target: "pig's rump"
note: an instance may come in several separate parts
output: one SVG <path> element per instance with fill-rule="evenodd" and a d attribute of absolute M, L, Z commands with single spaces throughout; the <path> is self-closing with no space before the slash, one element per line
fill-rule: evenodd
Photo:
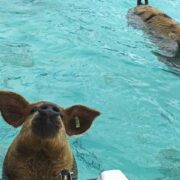
<path fill-rule="evenodd" d="M 178 47 L 176 42 L 170 39 L 165 37 L 163 34 L 153 31 L 153 29 L 147 26 L 145 22 L 141 19 L 141 17 L 136 14 L 134 8 L 128 11 L 127 17 L 128 21 L 128 25 L 133 27 L 134 28 L 139 30 L 143 30 L 147 36 L 148 36 L 152 43 L 154 43 L 155 46 L 159 48 L 158 49 L 162 51 L 161 53 L 166 56 L 171 57 L 175 56 Z"/>

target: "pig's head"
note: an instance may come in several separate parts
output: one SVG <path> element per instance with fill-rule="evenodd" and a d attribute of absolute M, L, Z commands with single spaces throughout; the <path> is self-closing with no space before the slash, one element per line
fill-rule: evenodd
<path fill-rule="evenodd" d="M 48 139 L 56 137 L 60 134 L 75 135 L 81 134 L 88 130 L 92 124 L 94 119 L 101 114 L 97 111 L 82 105 L 75 105 L 68 108 L 63 108 L 53 103 L 43 101 L 31 104 L 25 99 L 20 95 L 13 92 L 5 91 L 0 91 L 0 111 L 4 120 L 9 124 L 15 127 L 19 127 L 19 126 L 23 125 L 23 129 L 24 129 L 35 136 L 42 139 Z"/>

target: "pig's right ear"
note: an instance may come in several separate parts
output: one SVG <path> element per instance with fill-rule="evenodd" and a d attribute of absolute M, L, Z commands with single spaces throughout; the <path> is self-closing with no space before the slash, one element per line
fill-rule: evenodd
<path fill-rule="evenodd" d="M 15 127 L 17 127 L 21 125 L 24 121 L 25 115 L 25 110 L 29 105 L 28 101 L 27 101 L 20 95 L 13 92 L 5 91 L 1 91 L 0 89 L 0 111 L 2 115 L 2 116 L 7 123 Z"/>

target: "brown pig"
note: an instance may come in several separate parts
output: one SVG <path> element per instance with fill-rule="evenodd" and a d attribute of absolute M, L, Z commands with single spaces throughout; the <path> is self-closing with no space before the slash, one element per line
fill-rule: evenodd
<path fill-rule="evenodd" d="M 13 92 L 0 90 L 0 111 L 4 120 L 9 124 L 15 127 L 22 125 L 22 129 L 9 148 L 4 161 L 3 172 L 3 180 L 52 180 L 77 179 L 77 171 L 76 162 L 67 139 L 67 135 L 71 136 L 81 134 L 88 130 L 96 117 L 101 114 L 97 111 L 81 105 L 75 105 L 68 108 L 64 108 L 52 103 L 43 101 L 31 104 L 24 98 L 20 95 Z"/>
<path fill-rule="evenodd" d="M 150 38 L 152 42 L 156 44 L 159 48 L 159 49 L 164 51 L 167 56 L 163 61 L 168 61 L 167 64 L 170 64 L 175 67 L 180 68 L 180 24 L 178 23 L 166 14 L 160 10 L 148 5 L 148 0 L 145 0 L 145 2 L 143 5 L 142 0 L 137 0 L 137 6 L 129 11 L 128 15 L 128 19 L 129 25 L 132 25 L 133 27 L 147 30 L 148 34 L 151 35 Z M 162 54 L 154 53 L 158 55 L 158 58 L 164 56 L 160 55 Z"/>
<path fill-rule="evenodd" d="M 145 22 L 146 26 L 148 26 L 150 30 L 156 32 L 154 33 L 160 34 L 166 38 L 168 38 L 177 42 L 180 51 L 180 24 L 178 23 L 166 14 L 163 12 L 153 7 L 148 5 L 148 0 L 146 0 L 144 5 L 140 2 L 142 1 L 138 1 L 138 4 L 136 8 L 135 9 L 135 14 L 141 17 L 141 19 Z"/>

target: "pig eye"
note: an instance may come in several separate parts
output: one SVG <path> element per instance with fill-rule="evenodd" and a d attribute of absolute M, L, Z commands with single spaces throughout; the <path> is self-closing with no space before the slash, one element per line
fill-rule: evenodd
<path fill-rule="evenodd" d="M 37 111 L 37 107 L 33 107 L 30 111 L 31 114 L 35 113 Z"/>

